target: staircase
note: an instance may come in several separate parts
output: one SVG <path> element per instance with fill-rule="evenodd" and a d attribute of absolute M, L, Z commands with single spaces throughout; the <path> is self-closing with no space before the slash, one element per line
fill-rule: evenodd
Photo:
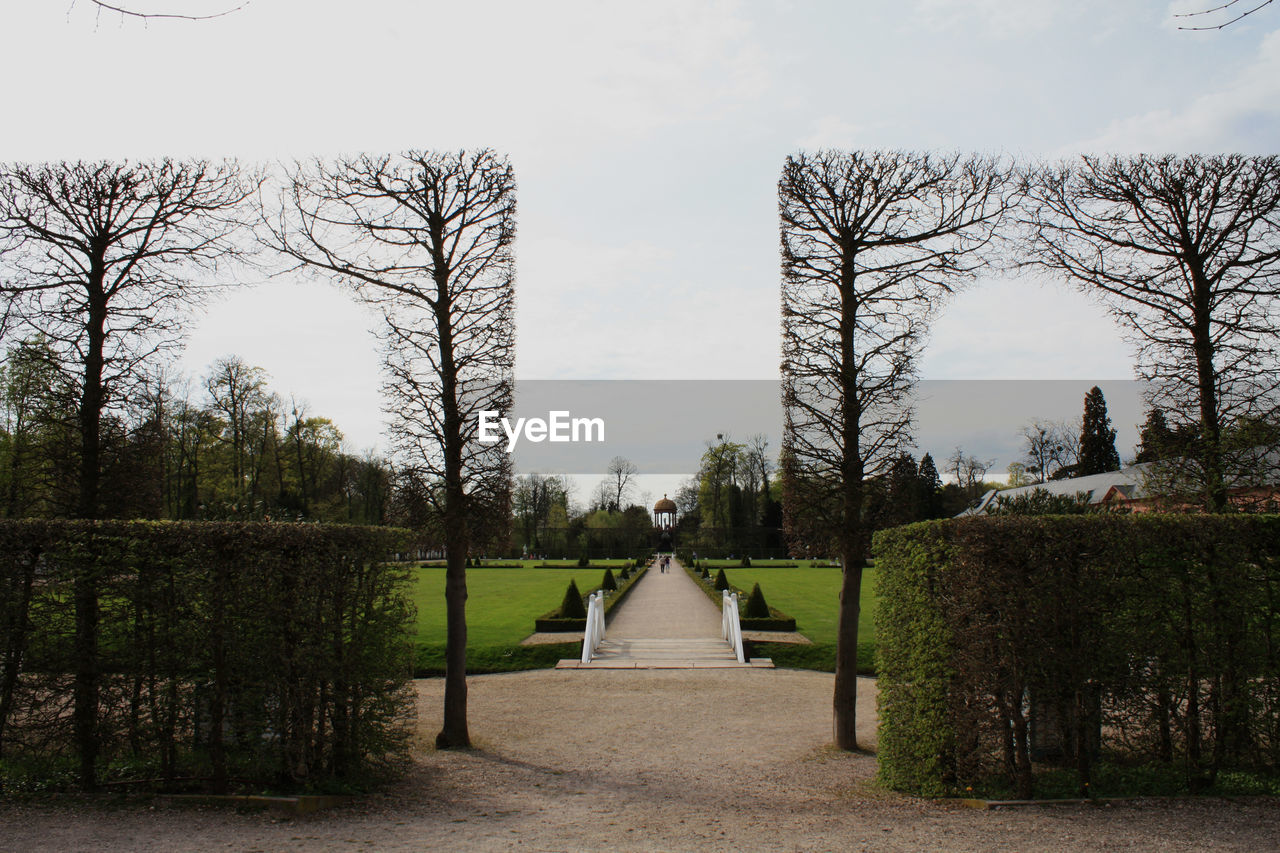
<path fill-rule="evenodd" d="M 590 663 L 568 660 L 560 662 L 556 668 L 607 669 L 679 669 L 772 667 L 771 661 L 765 660 L 743 663 L 737 662 L 733 649 L 721 639 L 677 638 L 618 638 L 603 641 Z"/>
<path fill-rule="evenodd" d="M 619 606 L 616 616 L 588 661 L 560 660 L 557 669 L 697 669 L 720 668 L 773 668 L 769 658 L 739 663 L 732 645 L 719 637 L 721 614 L 674 560 L 670 572 L 660 573 L 655 565 L 640 580 L 628 599 Z"/>

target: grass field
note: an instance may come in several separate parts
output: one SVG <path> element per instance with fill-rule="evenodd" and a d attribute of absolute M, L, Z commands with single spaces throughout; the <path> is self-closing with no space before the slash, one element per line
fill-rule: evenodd
<path fill-rule="evenodd" d="M 754 583 L 759 583 L 767 602 L 797 620 L 797 630 L 813 641 L 812 645 L 773 643 L 753 643 L 752 655 L 772 658 L 776 666 L 834 671 L 839 610 L 839 596 L 842 574 L 839 568 L 814 568 L 803 565 L 798 568 L 741 567 L 725 566 L 724 570 L 730 583 L 748 593 Z M 874 593 L 875 569 L 871 566 L 864 571 L 860 595 L 857 672 L 866 675 L 873 675 L 876 639 L 875 622 L 878 600 Z"/>
<path fill-rule="evenodd" d="M 815 643 L 835 643 L 839 614 L 839 593 L 842 574 L 839 568 L 752 568 L 724 568 L 730 583 L 749 593 L 754 583 L 759 583 L 767 602 L 797 620 L 797 629 Z M 873 566 L 864 571 L 860 598 L 859 643 L 875 642 L 875 618 L 877 599 L 874 594 L 875 571 Z"/>
<path fill-rule="evenodd" d="M 468 595 L 467 608 L 468 648 L 516 645 L 533 631 L 536 618 L 559 606 L 571 578 L 583 592 L 599 584 L 604 568 L 593 566 L 588 568 L 490 568 L 470 569 L 467 573 Z M 445 569 L 432 567 L 416 569 L 412 597 L 418 613 L 414 641 L 420 646 L 443 646 L 446 640 Z"/>

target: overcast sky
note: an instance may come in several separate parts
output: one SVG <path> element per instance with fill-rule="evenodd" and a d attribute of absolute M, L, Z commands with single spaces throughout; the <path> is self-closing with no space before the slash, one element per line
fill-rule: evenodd
<path fill-rule="evenodd" d="M 0 8 L 0 68 L 6 82 L 0 160 L 186 156 L 276 158 L 412 148 L 492 147 L 510 156 L 518 181 L 517 376 L 528 378 L 775 378 L 779 361 L 777 176 L 786 154 L 814 147 L 939 149 L 1054 157 L 1077 152 L 1275 152 L 1280 135 L 1280 7 L 1268 8 L 1221 33 L 1179 32 L 1171 13 L 1213 3 L 1016 0 L 881 2 L 599 2 L 301 2 L 254 0 L 232 15 L 205 22 L 123 19 L 82 0 L 8 2 Z M 367 330 L 373 319 L 343 293 L 313 281 L 278 280 L 238 291 L 194 320 L 180 369 L 197 376 L 218 356 L 234 353 L 270 372 L 274 390 L 336 420 L 355 451 L 379 444 L 378 361 Z M 1070 288 L 1029 279 L 982 281 L 955 299 L 935 325 L 922 373 L 930 379 L 1046 378 L 1092 380 L 1132 378 L 1132 354 L 1106 312 Z M 238 0 L 118 0 L 141 9 L 219 9 Z"/>

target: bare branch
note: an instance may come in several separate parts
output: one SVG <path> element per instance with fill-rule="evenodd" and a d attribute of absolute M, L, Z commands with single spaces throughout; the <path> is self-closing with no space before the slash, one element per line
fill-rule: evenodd
<path fill-rule="evenodd" d="M 1221 30 L 1238 22 L 1271 4 L 1272 0 L 1262 0 L 1262 1 L 1222 23 L 1202 26 L 1179 26 L 1178 30 L 1193 31 Z M 1230 0 L 1226 3 L 1209 9 L 1186 13 L 1174 14 L 1173 18 L 1198 18 L 1218 12 L 1227 10 L 1237 6 L 1242 0 Z"/>
<path fill-rule="evenodd" d="M 88 0 L 99 9 L 116 13 L 124 17 L 132 17 L 146 20 L 153 19 L 176 19 L 196 21 L 210 20 L 227 16 L 243 9 L 249 5 L 249 0 L 232 7 L 213 13 L 199 15 L 165 12 L 142 12 L 129 8 L 108 3 L 101 0 Z"/>

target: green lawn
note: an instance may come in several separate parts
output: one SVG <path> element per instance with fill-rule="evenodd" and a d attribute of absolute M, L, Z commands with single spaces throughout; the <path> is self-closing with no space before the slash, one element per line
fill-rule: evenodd
<path fill-rule="evenodd" d="M 754 583 L 759 583 L 767 602 L 797 620 L 797 630 L 817 644 L 836 643 L 839 614 L 839 596 L 842 574 L 840 568 L 724 568 L 730 583 L 749 593 Z M 875 641 L 875 617 L 877 600 L 874 594 L 875 568 L 870 566 L 864 571 L 861 589 L 858 643 L 871 643 Z"/>
<path fill-rule="evenodd" d="M 468 647 L 515 646 L 533 631 L 535 619 L 560 605 L 571 578 L 583 592 L 599 584 L 605 570 L 594 566 L 589 568 L 532 568 L 518 569 L 490 568 L 470 569 L 467 573 L 468 595 L 467 607 Z M 432 567 L 416 569 L 412 597 L 417 609 L 415 641 L 418 646 L 443 646 L 446 640 L 445 569 Z"/>

